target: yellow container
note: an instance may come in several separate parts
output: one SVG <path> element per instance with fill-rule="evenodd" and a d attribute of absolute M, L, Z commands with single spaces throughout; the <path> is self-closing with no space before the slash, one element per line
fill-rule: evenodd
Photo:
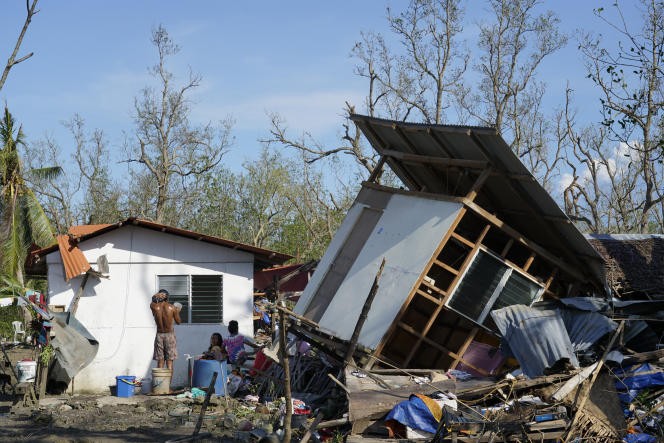
<path fill-rule="evenodd" d="M 167 368 L 152 368 L 152 394 L 166 394 L 170 393 L 170 387 L 172 375 L 172 370 Z"/>

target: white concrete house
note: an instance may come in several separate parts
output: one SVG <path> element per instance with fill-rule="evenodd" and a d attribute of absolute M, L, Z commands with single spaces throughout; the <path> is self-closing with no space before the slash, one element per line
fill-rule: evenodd
<path fill-rule="evenodd" d="M 75 392 L 106 392 L 119 375 L 135 375 L 138 379 L 149 378 L 155 363 L 152 359 L 153 344 L 156 328 L 149 306 L 152 294 L 163 288 L 170 292 L 170 301 L 183 303 L 182 324 L 175 326 L 179 357 L 175 362 L 172 386 L 185 385 L 187 378 L 187 361 L 184 354 L 199 354 L 206 350 L 213 331 L 228 335 L 226 326 L 230 320 L 237 320 L 242 334 L 253 336 L 253 275 L 255 270 L 274 264 L 281 264 L 292 257 L 287 255 L 134 218 L 111 225 L 94 225 L 73 227 L 68 236 L 59 236 L 57 245 L 32 253 L 32 269 L 48 276 L 48 306 L 55 311 L 74 312 L 76 317 L 100 343 L 95 360 L 75 376 Z M 109 269 L 100 277 L 98 260 L 104 255 Z"/>

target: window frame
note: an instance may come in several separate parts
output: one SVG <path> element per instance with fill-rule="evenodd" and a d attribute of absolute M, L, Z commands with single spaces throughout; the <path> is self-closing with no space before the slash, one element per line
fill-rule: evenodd
<path fill-rule="evenodd" d="M 187 298 L 187 319 L 181 318 L 182 324 L 194 325 L 217 324 L 223 323 L 223 292 L 224 274 L 156 274 L 156 284 L 157 288 L 155 292 L 163 288 L 164 285 L 161 286 L 161 278 L 166 277 L 174 278 L 175 277 L 182 277 L 186 278 Z M 219 308 L 220 306 L 218 321 L 216 322 L 193 322 L 194 300 L 194 295 L 192 290 L 193 284 L 193 279 L 196 277 L 219 277 Z"/>
<path fill-rule="evenodd" d="M 484 323 L 489 315 L 511 277 L 515 272 L 531 282 L 539 288 L 535 296 L 529 305 L 530 306 L 540 300 L 546 288 L 542 284 L 526 273 L 512 265 L 499 256 L 484 247 L 480 246 L 473 254 L 472 259 L 465 268 L 453 290 L 450 294 L 445 303 L 445 307 L 486 329 L 490 329 Z M 474 319 L 457 309 L 451 306 L 451 304 L 461 285 L 480 253 L 486 254 L 499 262 L 506 268 L 500 280 L 480 314 L 478 319 Z"/>

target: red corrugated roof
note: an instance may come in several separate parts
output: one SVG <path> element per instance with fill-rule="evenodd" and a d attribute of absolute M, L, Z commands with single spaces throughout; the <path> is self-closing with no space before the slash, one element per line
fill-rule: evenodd
<path fill-rule="evenodd" d="M 112 226 L 111 224 L 92 224 L 90 225 L 83 225 L 73 226 L 69 228 L 69 233 L 77 237 L 80 237 L 88 235 L 107 227 Z"/>
<path fill-rule="evenodd" d="M 76 244 L 74 243 L 69 235 L 58 235 L 56 240 L 59 251 L 61 255 L 65 272 L 65 280 L 68 281 L 75 277 L 83 274 L 91 269 L 91 265 Z"/>
<path fill-rule="evenodd" d="M 263 266 L 268 266 L 276 264 L 282 264 L 293 257 L 292 256 L 274 251 L 232 241 L 191 231 L 136 218 L 128 218 L 127 220 L 112 224 L 83 225 L 70 228 L 70 234 L 77 239 L 77 243 L 127 225 L 137 226 L 201 241 L 247 252 L 253 254 L 257 263 Z M 30 262 L 34 264 L 45 255 L 60 249 L 65 267 L 66 275 L 76 276 L 90 269 L 90 265 L 69 235 L 64 236 L 58 236 L 58 243 L 51 246 L 34 251 L 30 253 Z M 84 259 L 88 267 L 81 271 Z M 61 237 L 63 237 L 61 245 Z"/>

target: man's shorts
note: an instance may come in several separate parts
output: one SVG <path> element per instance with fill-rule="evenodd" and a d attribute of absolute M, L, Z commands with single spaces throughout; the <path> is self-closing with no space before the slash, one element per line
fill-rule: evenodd
<path fill-rule="evenodd" d="M 155 337 L 154 344 L 154 349 L 153 360 L 173 360 L 177 359 L 176 337 L 174 331 L 169 333 L 157 333 Z"/>

